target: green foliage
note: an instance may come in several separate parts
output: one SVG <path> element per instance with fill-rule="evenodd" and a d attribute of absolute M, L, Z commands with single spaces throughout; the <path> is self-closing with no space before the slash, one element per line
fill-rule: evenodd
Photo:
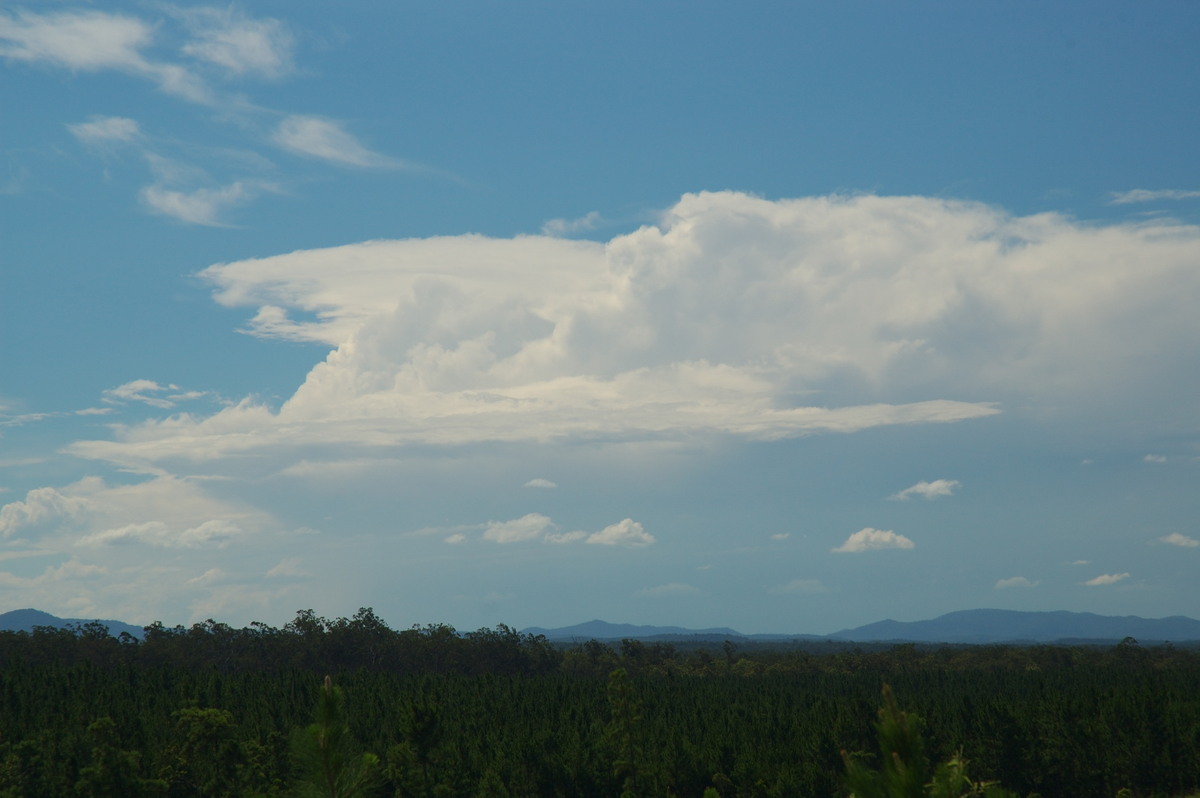
<path fill-rule="evenodd" d="M 885 685 L 883 689 L 883 704 L 875 727 L 880 754 L 880 763 L 878 769 L 869 767 L 862 758 L 842 752 L 846 771 L 845 782 L 852 798 L 963 798 L 967 796 L 984 796 L 988 798 L 1007 798 L 1014 795 L 991 783 L 975 783 L 966 775 L 966 762 L 959 753 L 933 769 L 926 754 L 921 718 L 900 710 L 890 687 Z"/>
<path fill-rule="evenodd" d="M 326 676 L 318 700 L 315 722 L 294 735 L 292 744 L 293 758 L 299 774 L 295 792 L 298 798 L 358 798 L 369 794 L 378 783 L 379 758 L 372 753 L 358 753 L 345 718 L 344 701 L 341 689 L 333 686 L 330 677 Z"/>
<path fill-rule="evenodd" d="M 0 798 L 58 798 L 78 794 L 159 795 L 169 798 L 279 798 L 296 795 L 302 774 L 310 795 L 339 791 L 354 793 L 354 774 L 373 761 L 379 795 L 414 796 L 701 796 L 777 798 L 844 793 L 842 751 L 877 750 L 880 682 L 892 684 L 910 712 L 893 716 L 885 747 L 897 753 L 926 795 L 986 795 L 991 780 L 1027 796 L 1113 796 L 1122 788 L 1144 798 L 1191 795 L 1200 784 L 1200 652 L 1194 648 L 1140 645 L 1131 640 L 1110 647 L 741 645 L 592 641 L 562 650 L 503 626 L 462 635 L 444 624 L 394 631 L 365 608 L 351 618 L 327 620 L 305 610 L 281 630 L 257 623 L 240 630 L 212 621 L 185 627 L 148 626 L 145 640 L 107 638 L 97 626 L 0 633 Z M 339 687 L 319 694 L 314 724 L 314 688 L 330 672 Z M 859 759 L 864 770 L 884 771 L 885 759 Z M 321 746 L 342 739 L 341 759 Z"/>

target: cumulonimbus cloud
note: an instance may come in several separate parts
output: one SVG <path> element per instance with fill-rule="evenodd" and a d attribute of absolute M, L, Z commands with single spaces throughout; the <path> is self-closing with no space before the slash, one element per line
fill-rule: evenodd
<path fill-rule="evenodd" d="M 1162 222 L 1107 226 L 1082 225 L 1052 214 L 1013 218 L 990 206 L 918 197 L 838 196 L 772 201 L 732 192 L 686 195 L 655 224 L 601 243 L 539 236 L 493 239 L 475 235 L 364 243 L 215 265 L 201 272 L 221 305 L 252 309 L 245 331 L 259 337 L 322 343 L 332 350 L 278 410 L 247 400 L 209 417 L 175 417 L 117 430 L 118 440 L 77 443 L 71 451 L 133 467 L 316 444 L 353 450 L 396 446 L 576 440 L 683 440 L 704 434 L 770 441 L 820 432 L 852 432 L 882 425 L 948 422 L 984 418 L 1009 403 L 1077 417 L 1100 389 L 1116 404 L 1160 400 L 1200 384 L 1188 369 L 1200 339 L 1199 228 Z M 1175 425 L 1200 421 L 1193 403 L 1173 402 L 1169 414 L 1143 414 Z M 949 480 L 931 483 L 913 495 L 946 495 Z"/>

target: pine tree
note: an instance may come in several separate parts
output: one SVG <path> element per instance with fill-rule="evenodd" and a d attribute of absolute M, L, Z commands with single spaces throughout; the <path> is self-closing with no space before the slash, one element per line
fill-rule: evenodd
<path fill-rule="evenodd" d="M 355 754 L 355 746 L 345 719 L 344 698 L 341 689 L 333 686 L 330 677 L 326 675 L 319 699 L 315 722 L 294 735 L 292 743 L 293 759 L 300 773 L 295 793 L 302 798 L 358 798 L 369 795 L 378 784 L 379 758 L 370 753 Z"/>

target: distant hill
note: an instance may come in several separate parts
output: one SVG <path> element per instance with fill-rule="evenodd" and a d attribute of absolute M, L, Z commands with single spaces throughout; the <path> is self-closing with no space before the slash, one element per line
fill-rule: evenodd
<path fill-rule="evenodd" d="M 574 640 L 585 641 L 589 640 L 652 639 L 663 639 L 685 637 L 691 639 L 723 639 L 744 636 L 730 628 L 690 629 L 673 626 L 658 626 L 609 623 L 601 620 L 593 620 L 568 627 L 549 629 L 534 627 L 522 630 L 525 634 L 544 635 L 551 640 L 567 641 Z"/>
<path fill-rule="evenodd" d="M 1038 642 L 1038 643 L 1091 640 L 1117 641 L 1131 636 L 1141 642 L 1179 642 L 1200 640 L 1200 621 L 1181 616 L 1147 620 L 1136 616 L 1117 617 L 1064 611 L 1030 612 L 990 609 L 977 609 L 949 613 L 931 620 L 908 622 L 886 620 L 831 634 L 828 639 L 861 642 L 892 641 L 961 643 Z"/>
<path fill-rule="evenodd" d="M 36 609 L 20 609 L 0 614 L 0 631 L 22 631 L 31 632 L 35 626 L 62 628 L 72 627 L 92 622 L 98 619 L 64 619 Z M 117 638 L 122 632 L 126 632 L 140 639 L 143 635 L 143 628 L 114 620 L 99 620 L 100 623 L 108 627 L 110 635 Z"/>
<path fill-rule="evenodd" d="M 837 642 L 906 642 L 984 644 L 1011 642 L 1037 643 L 1103 641 L 1116 642 L 1130 636 L 1143 643 L 1200 641 L 1200 621 L 1182 616 L 1154 619 L 1131 616 L 1117 617 L 1064 611 L 1030 612 L 990 609 L 976 609 L 949 613 L 930 620 L 911 622 L 886 620 L 826 635 L 742 634 L 730 628 L 703 629 L 606 623 L 596 620 L 574 626 L 551 629 L 531 628 L 523 631 L 559 641 L 638 639 L 645 640 L 711 640 L 738 639 L 750 641 L 825 640 Z"/>

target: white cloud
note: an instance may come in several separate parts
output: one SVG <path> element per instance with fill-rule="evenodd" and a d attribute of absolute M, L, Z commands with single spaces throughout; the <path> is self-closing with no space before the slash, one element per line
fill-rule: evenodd
<path fill-rule="evenodd" d="M 1128 578 L 1131 573 L 1125 572 L 1117 574 L 1103 574 L 1095 577 L 1083 583 L 1088 586 L 1102 586 L 1114 584 Z"/>
<path fill-rule="evenodd" d="M 1185 425 L 1200 421 L 1187 389 L 1200 386 L 1189 370 L 1200 335 L 1200 273 L 1194 267 L 1200 230 L 1179 225 L 1081 225 L 1054 215 L 1014 218 L 986 206 L 917 197 L 821 197 L 773 201 L 727 192 L 686 196 L 655 225 L 600 243 L 529 236 L 500 241 L 474 235 L 402 241 L 379 241 L 215 265 L 202 272 L 222 306 L 252 308 L 246 331 L 263 337 L 323 343 L 332 349 L 277 411 L 247 400 L 213 416 L 167 419 L 117 430 L 117 440 L 80 443 L 71 452 L 129 465 L 254 453 L 284 468 L 300 445 L 342 446 L 341 460 L 381 447 L 568 440 L 685 441 L 724 435 L 751 440 L 774 440 L 822 432 L 851 432 L 881 425 L 949 422 L 994 415 L 1000 403 L 1071 421 L 1098 411 L 1088 398 L 1103 390 L 1114 408 L 1156 401 L 1164 412 L 1137 414 L 1148 423 Z"/>
<path fill-rule="evenodd" d="M 347 165 L 362 167 L 395 167 L 400 165 L 397 161 L 369 150 L 335 121 L 315 116 L 291 115 L 280 122 L 273 137 L 277 144 L 293 152 Z"/>
<path fill-rule="evenodd" d="M 143 53 L 153 42 L 155 28 L 145 21 L 126 16 L 95 11 L 63 12 L 41 15 L 18 10 L 13 16 L 0 13 L 0 57 L 30 62 L 42 62 L 77 71 L 115 70 L 152 80 L 162 90 L 193 102 L 212 104 L 214 100 L 208 88 L 200 78 L 179 65 L 149 60 Z"/>
<path fill-rule="evenodd" d="M 464 533 L 454 533 L 444 538 L 444 541 L 449 544 L 454 545 L 465 543 L 467 538 Z"/>
<path fill-rule="evenodd" d="M 603 220 L 599 212 L 593 211 L 582 217 L 573 220 L 561 219 L 553 219 L 543 223 L 542 230 L 543 235 L 555 237 L 569 235 L 575 233 L 588 231 L 596 228 Z"/>
<path fill-rule="evenodd" d="M 836 553 L 858 553 L 870 550 L 887 549 L 912 549 L 915 545 L 910 539 L 891 530 L 880 530 L 872 528 L 864 528 L 850 535 L 842 545 L 831 550 Z"/>
<path fill-rule="evenodd" d="M 219 66 L 233 75 L 255 74 L 276 79 L 292 70 L 291 62 L 294 39 L 282 23 L 274 19 L 248 19 L 233 9 L 197 8 L 182 12 L 195 40 L 181 49 L 185 54 Z"/>
<path fill-rule="evenodd" d="M 1147 463 L 1154 463 L 1159 464 L 1167 462 L 1167 458 L 1163 455 L 1151 454 L 1144 455 L 1143 461 Z"/>
<path fill-rule="evenodd" d="M 145 70 L 147 65 L 139 51 L 151 42 L 152 28 L 141 20 L 102 12 L 64 12 L 42 15 L 18 10 L 14 16 L 0 15 L 0 55 L 10 59 L 34 62 L 44 61 L 75 70 L 89 71 L 102 69 Z"/>
<path fill-rule="evenodd" d="M 700 593 L 699 589 L 693 586 L 682 583 L 668 583 L 665 584 L 639 590 L 635 595 L 639 597 L 652 598 L 663 598 L 695 595 Z"/>
<path fill-rule="evenodd" d="M 620 522 L 609 526 L 598 532 L 591 534 L 585 539 L 588 544 L 613 545 L 638 548 L 655 544 L 655 538 L 644 530 L 642 524 L 627 518 Z"/>
<path fill-rule="evenodd" d="M 1157 190 L 1136 189 L 1124 192 L 1115 192 L 1111 194 L 1110 203 L 1115 205 L 1157 201 L 1162 200 L 1182 200 L 1200 198 L 1200 191 L 1194 190 Z"/>
<path fill-rule="evenodd" d="M 84 536 L 79 541 L 80 545 L 93 546 L 130 543 L 142 543 L 156 547 L 195 548 L 210 545 L 222 547 L 245 532 L 236 525 L 226 520 L 214 519 L 186 529 L 178 530 L 161 521 L 127 524 L 117 528 L 100 530 Z"/>
<path fill-rule="evenodd" d="M 1017 576 L 998 580 L 995 584 L 995 589 L 1024 588 L 1037 586 L 1040 583 L 1037 581 L 1033 581 L 1021 576 Z"/>
<path fill-rule="evenodd" d="M 790 537 L 790 533 L 776 533 L 771 535 L 771 539 L 777 541 L 782 541 L 787 539 Z"/>
<path fill-rule="evenodd" d="M 175 402 L 164 397 L 151 395 L 169 391 L 178 391 L 178 387 L 174 385 L 163 386 L 154 381 L 145 379 L 138 379 L 104 391 L 103 396 L 104 401 L 117 402 L 138 401 L 162 409 L 174 408 Z"/>
<path fill-rule="evenodd" d="M 1189 548 L 1200 547 L 1200 540 L 1175 532 L 1158 539 L 1160 542 L 1176 546 Z"/>
<path fill-rule="evenodd" d="M 24 499 L 0 506 L 0 535 L 11 537 L 17 534 L 57 540 L 62 545 L 98 546 L 123 543 L 141 543 L 159 547 L 193 548 L 224 545 L 238 537 L 277 526 L 271 518 L 263 513 L 214 499 L 192 482 L 164 476 L 133 485 L 109 486 L 99 478 L 89 477 L 60 489 L 47 487 L 30 490 Z"/>
<path fill-rule="evenodd" d="M 786 583 L 770 588 L 768 592 L 780 595 L 789 594 L 815 594 L 828 592 L 828 588 L 819 580 L 813 579 L 794 579 Z"/>
<path fill-rule="evenodd" d="M 961 484 L 956 480 L 939 479 L 931 482 L 922 481 L 894 494 L 890 498 L 896 500 L 906 500 L 915 495 L 920 496 L 928 500 L 945 496 L 950 496 Z"/>
<path fill-rule="evenodd" d="M 536 478 L 530 480 L 524 484 L 524 487 L 550 489 L 557 488 L 557 484 L 547 479 L 541 478 Z"/>
<path fill-rule="evenodd" d="M 228 185 L 217 188 L 198 188 L 187 191 L 176 190 L 157 184 L 144 187 L 139 195 L 142 201 L 153 213 L 174 218 L 185 223 L 214 227 L 227 226 L 221 217 L 226 210 L 248 202 L 259 195 L 261 186 L 241 181 L 236 181 Z"/>
<path fill-rule="evenodd" d="M 562 544 L 573 543 L 585 539 L 588 533 L 581 531 L 573 531 L 565 533 L 555 533 L 551 532 L 547 533 L 544 539 L 547 543 L 558 544 Z"/>
<path fill-rule="evenodd" d="M 114 117 L 92 116 L 88 122 L 67 125 L 69 130 L 77 139 L 86 144 L 102 144 L 112 142 L 131 142 L 137 140 L 141 135 L 138 123 L 133 119 L 121 117 Z"/>
<path fill-rule="evenodd" d="M 313 576 L 302 567 L 299 559 L 294 557 L 282 559 L 280 562 L 268 570 L 265 575 L 269 578 L 303 579 Z"/>
<path fill-rule="evenodd" d="M 530 513 L 520 518 L 503 522 L 489 521 L 483 534 L 483 538 L 499 543 L 510 543 L 531 540 L 539 538 L 554 527 L 553 521 L 546 516 L 536 513 Z"/>

